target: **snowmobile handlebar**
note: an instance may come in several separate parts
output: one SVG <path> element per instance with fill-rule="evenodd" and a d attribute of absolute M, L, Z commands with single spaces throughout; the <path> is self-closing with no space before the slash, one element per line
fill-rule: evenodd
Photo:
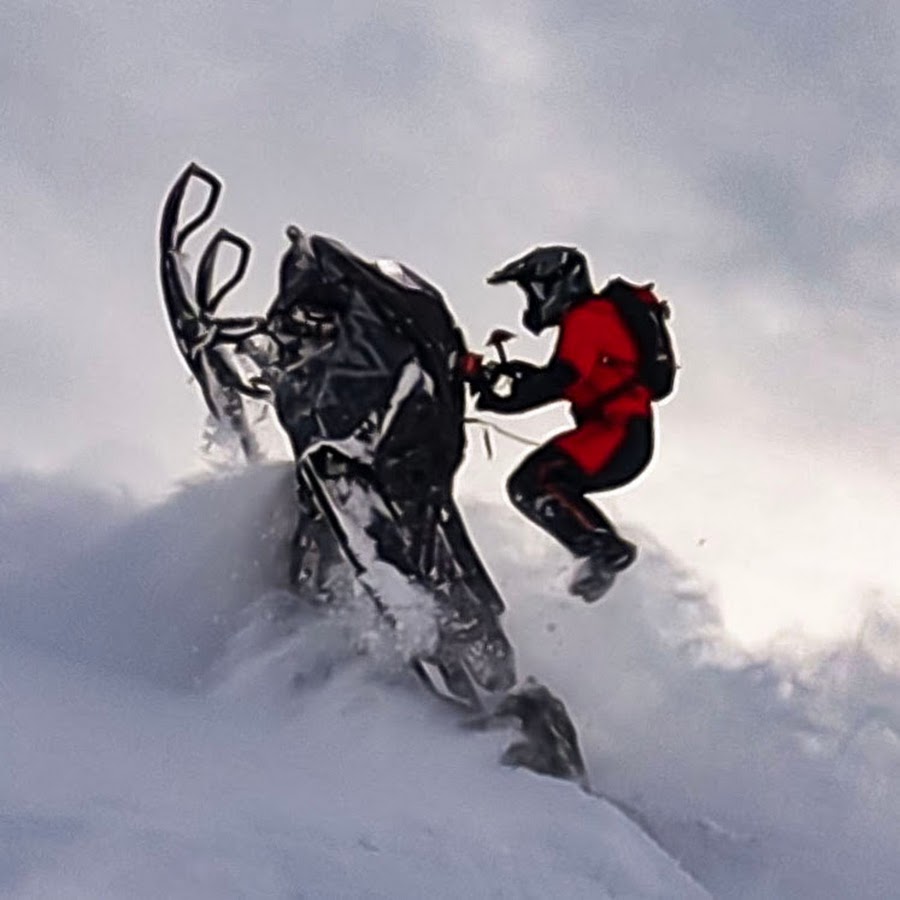
<path fill-rule="evenodd" d="M 160 253 L 164 260 L 172 254 L 181 254 L 187 239 L 210 220 L 216 210 L 222 190 L 222 181 L 193 161 L 185 169 L 173 185 L 165 201 L 160 224 Z M 179 298 L 175 305 L 183 311 L 186 302 L 202 314 L 212 317 L 224 299 L 246 274 L 251 253 L 250 244 L 244 239 L 222 227 L 205 246 L 198 265 L 196 283 L 192 296 Z M 214 290 L 214 278 L 220 250 L 225 243 L 237 249 L 238 256 L 234 271 L 218 288 Z M 199 211 L 180 226 L 183 205 L 191 183 L 196 180 L 205 185 L 208 189 L 204 202 Z M 170 287 L 164 278 L 164 288 Z"/>
<path fill-rule="evenodd" d="M 220 229 L 205 248 L 198 266 L 196 290 L 198 307 L 208 315 L 213 315 L 224 298 L 244 278 L 249 262 L 251 247 L 246 240 L 225 229 Z M 235 271 L 215 292 L 211 294 L 216 263 L 219 250 L 224 243 L 237 248 L 239 254 Z"/>
<path fill-rule="evenodd" d="M 216 211 L 223 187 L 219 179 L 193 161 L 183 170 L 166 195 L 159 223 L 159 268 L 163 299 L 175 342 L 184 362 L 199 386 L 211 415 L 216 421 L 225 423 L 238 437 L 247 460 L 259 458 L 259 449 L 242 399 L 248 396 L 267 401 L 271 399 L 260 385 L 248 383 L 224 345 L 237 343 L 264 330 L 264 321 L 257 317 L 219 318 L 214 316 L 222 301 L 243 278 L 248 266 L 251 250 L 248 241 L 221 228 L 204 247 L 196 269 L 196 277 L 192 277 L 184 249 L 189 238 L 210 220 Z M 232 273 L 217 286 L 216 269 L 223 244 L 238 251 Z M 199 210 L 182 221 L 186 199 L 193 183 L 206 192 L 199 204 Z"/>
<path fill-rule="evenodd" d="M 211 173 L 204 169 L 193 161 L 185 169 L 173 185 L 165 201 L 160 225 L 161 250 L 180 252 L 188 238 L 211 218 L 218 204 L 222 189 L 222 182 Z M 193 179 L 203 182 L 209 189 L 204 204 L 196 215 L 179 228 L 182 204 L 190 184 Z"/>
<path fill-rule="evenodd" d="M 514 333 L 502 328 L 498 328 L 493 330 L 486 340 L 486 344 L 495 348 L 501 364 L 506 364 L 508 360 L 507 354 L 505 348 L 505 344 L 516 337 Z"/>

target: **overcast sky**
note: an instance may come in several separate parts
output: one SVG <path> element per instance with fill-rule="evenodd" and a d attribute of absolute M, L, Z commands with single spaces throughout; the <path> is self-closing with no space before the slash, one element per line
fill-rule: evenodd
<path fill-rule="evenodd" d="M 262 311 L 271 297 L 286 223 L 334 235 L 365 255 L 400 257 L 444 288 L 473 346 L 495 325 L 517 326 L 521 302 L 513 288 L 488 288 L 483 277 L 499 263 L 539 242 L 575 242 L 588 253 L 598 283 L 613 273 L 655 282 L 672 303 L 683 372 L 678 395 L 660 410 L 661 447 L 651 473 L 612 502 L 619 520 L 653 534 L 719 595 L 731 626 L 749 638 L 796 621 L 813 634 L 852 625 L 865 602 L 900 598 L 898 303 L 900 296 L 900 7 L 890 2 L 775 0 L 419 4 L 406 2 L 153 4 L 8 0 L 0 8 L 0 358 L 3 370 L 1 466 L 75 471 L 156 492 L 196 466 L 202 407 L 169 341 L 157 286 L 155 231 L 163 194 L 188 160 L 199 160 L 227 183 L 218 221 L 250 239 L 255 253 L 249 280 L 230 302 L 231 311 Z M 483 460 L 476 438 L 461 490 L 501 500 L 503 481 L 523 448 L 501 440 L 496 461 Z M 563 408 L 514 423 L 533 438 L 565 424 Z M 511 351 L 540 360 L 550 344 L 523 337 Z"/>

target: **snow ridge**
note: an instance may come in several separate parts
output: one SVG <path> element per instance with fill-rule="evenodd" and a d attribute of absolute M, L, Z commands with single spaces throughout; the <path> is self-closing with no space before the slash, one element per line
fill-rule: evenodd
<path fill-rule="evenodd" d="M 616 807 L 579 792 L 573 785 L 497 766 L 504 735 L 464 730 L 440 702 L 423 693 L 364 610 L 333 617 L 285 615 L 288 594 L 278 589 L 285 539 L 291 528 L 290 471 L 278 466 L 186 486 L 158 508 L 103 517 L 103 504 L 67 497 L 64 485 L 47 481 L 42 497 L 35 480 L 10 478 L 0 489 L 8 524 L 31 539 L 18 544 L 18 565 L 4 569 L 0 682 L 7 726 L 0 737 L 3 776 L 0 780 L 0 894 L 16 898 L 461 897 L 703 897 L 708 895 Z M 42 546 L 41 535 L 60 509 L 81 505 L 93 527 L 65 529 L 65 539 Z"/>
<path fill-rule="evenodd" d="M 900 700 L 895 619 L 883 609 L 852 642 L 814 652 L 752 660 L 726 640 L 712 604 L 648 536 L 640 562 L 599 607 L 584 607 L 564 595 L 565 558 L 502 507 L 463 502 L 480 548 L 510 604 L 506 623 L 518 652 L 521 674 L 535 674 L 565 699 L 578 725 L 593 784 L 614 803 L 587 796 L 570 785 L 496 765 L 506 735 L 465 731 L 409 677 L 391 644 L 364 608 L 337 617 L 287 616 L 285 539 L 294 524 L 290 467 L 268 466 L 181 486 L 167 501 L 148 508 L 49 476 L 0 475 L 0 695 L 7 724 L 0 738 L 0 895 L 19 898 L 68 897 L 676 897 L 716 897 L 891 897 L 900 876 Z"/>

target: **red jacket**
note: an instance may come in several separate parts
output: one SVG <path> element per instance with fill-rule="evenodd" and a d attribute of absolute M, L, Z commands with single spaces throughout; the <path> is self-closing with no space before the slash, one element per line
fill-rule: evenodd
<path fill-rule="evenodd" d="M 620 389 L 635 376 L 638 360 L 638 347 L 613 303 L 608 299 L 594 297 L 577 305 L 566 313 L 562 319 L 555 357 L 568 363 L 578 371 L 579 378 L 565 390 L 564 397 L 572 403 L 572 412 L 577 422 L 604 420 L 608 422 L 623 422 L 635 415 L 652 416 L 650 392 L 644 385 L 636 384 Z"/>

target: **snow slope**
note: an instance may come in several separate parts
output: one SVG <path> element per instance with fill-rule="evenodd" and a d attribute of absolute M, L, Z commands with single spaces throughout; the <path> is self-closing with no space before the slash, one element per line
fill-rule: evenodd
<path fill-rule="evenodd" d="M 16 898 L 443 897 L 702 897 L 707 895 L 622 811 L 567 784 L 496 765 L 506 735 L 463 730 L 440 702 L 422 693 L 362 615 L 338 619 L 310 618 L 301 629 L 276 614 L 284 595 L 275 590 L 283 538 L 290 528 L 290 482 L 280 467 L 188 487 L 163 505 L 145 512 L 123 510 L 97 496 L 29 478 L 8 479 L 2 484 L 4 553 L 0 693 L 5 722 L 0 745 L 0 894 Z M 360 656 L 352 647 L 363 637 L 376 644 L 372 655 Z"/>
<path fill-rule="evenodd" d="M 12 897 L 700 897 L 755 898 L 882 898 L 900 894 L 900 685 L 895 620 L 884 611 L 847 645 L 750 660 L 725 640 L 716 613 L 689 578 L 646 536 L 642 558 L 601 607 L 583 607 L 564 595 L 565 558 L 509 511 L 474 501 L 464 504 L 476 539 L 510 604 L 506 623 L 518 649 L 521 675 L 534 674 L 565 698 L 579 727 L 593 783 L 616 804 L 582 794 L 574 786 L 495 765 L 507 734 L 468 732 L 406 675 L 390 644 L 364 613 L 298 622 L 281 614 L 284 537 L 292 527 L 290 473 L 277 466 L 187 485 L 151 509 L 56 479 L 27 475 L 0 476 L 0 700 L 6 725 L 0 733 L 0 894 Z"/>

